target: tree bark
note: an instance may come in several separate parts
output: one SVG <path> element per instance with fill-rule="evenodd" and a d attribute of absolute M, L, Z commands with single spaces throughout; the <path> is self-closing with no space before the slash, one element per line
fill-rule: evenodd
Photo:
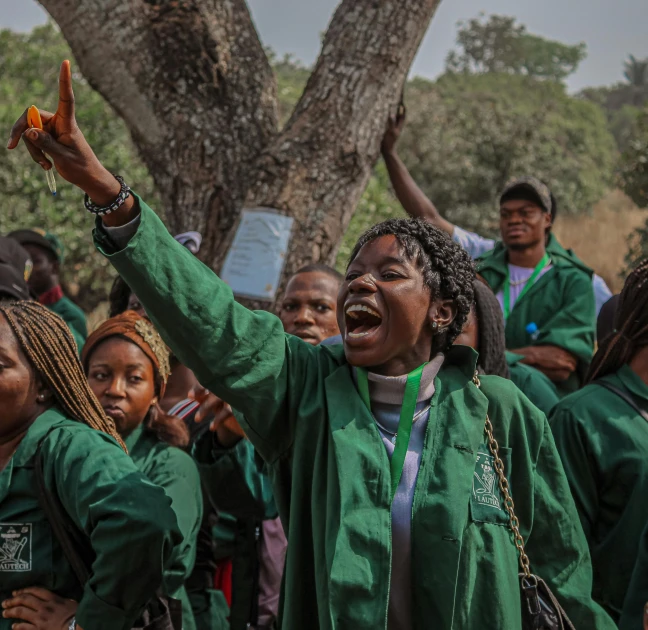
<path fill-rule="evenodd" d="M 275 81 L 243 0 L 39 0 L 61 27 L 85 76 L 126 121 L 135 142 L 160 191 L 170 230 L 198 229 L 205 238 L 201 257 L 216 270 L 220 269 L 236 229 L 242 207 L 268 206 L 295 218 L 283 279 L 307 262 L 333 262 L 336 250 L 375 164 L 387 118 L 398 104 L 409 67 L 440 0 L 343 0 L 336 11 L 324 39 L 321 53 L 300 101 L 285 128 L 277 134 Z M 268 303 L 247 304 L 268 308 Z"/>
<path fill-rule="evenodd" d="M 236 220 L 246 191 L 250 166 L 277 131 L 276 85 L 272 70 L 255 30 L 244 0 L 40 0 L 42 4 L 58 24 L 71 47 L 82 73 L 126 122 L 137 148 L 154 179 L 163 203 L 166 222 L 172 232 L 197 230 L 203 233 L 206 252 L 213 251 Z"/>

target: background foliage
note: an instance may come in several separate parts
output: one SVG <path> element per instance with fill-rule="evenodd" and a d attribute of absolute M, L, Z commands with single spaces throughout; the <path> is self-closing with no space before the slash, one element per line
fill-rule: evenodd
<path fill-rule="evenodd" d="M 0 150 L 0 234 L 22 227 L 40 227 L 56 233 L 63 241 L 66 251 L 63 280 L 85 308 L 91 308 L 105 296 L 114 274 L 106 260 L 95 252 L 91 238 L 92 220 L 82 207 L 83 195 L 79 190 L 57 178 L 58 195 L 53 198 L 47 187 L 44 172 L 31 159 L 25 150 L 19 149 L 12 151 Z M 34 103 L 44 110 L 54 111 L 57 102 L 59 61 L 71 57 L 70 49 L 56 27 L 50 24 L 35 28 L 30 34 L 20 34 L 5 30 L 0 31 L 0 126 L 6 134 L 25 108 Z M 145 197 L 154 198 L 154 189 L 147 171 L 137 156 L 124 123 L 79 74 L 74 74 L 78 122 L 96 152 L 114 172 L 126 174 L 133 188 Z"/>

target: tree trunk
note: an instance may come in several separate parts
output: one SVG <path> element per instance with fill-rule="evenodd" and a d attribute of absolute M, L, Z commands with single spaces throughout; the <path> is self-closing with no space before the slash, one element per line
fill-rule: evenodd
<path fill-rule="evenodd" d="M 413 57 L 440 0 L 343 0 L 332 19 L 319 58 L 300 101 L 285 128 L 277 134 L 275 82 L 243 0 L 130 0 L 118 3 L 110 0 L 40 0 L 60 26 L 85 76 L 125 120 L 161 194 L 170 230 L 198 229 L 206 240 L 200 256 L 216 270 L 220 269 L 236 229 L 242 207 L 270 206 L 295 219 L 284 271 L 284 279 L 303 264 L 319 261 L 332 263 L 339 243 L 375 164 L 388 115 L 395 110 Z"/>
<path fill-rule="evenodd" d="M 246 207 L 269 206 L 296 218 L 284 271 L 284 280 L 306 263 L 319 261 L 333 265 L 340 241 L 371 175 L 371 170 L 379 155 L 381 142 L 389 115 L 396 112 L 410 66 L 440 0 L 343 0 L 335 12 L 324 39 L 320 56 L 298 105 L 286 126 L 260 155 L 246 200 Z M 226 246 L 217 253 L 214 266 L 218 268 L 226 252 Z"/>

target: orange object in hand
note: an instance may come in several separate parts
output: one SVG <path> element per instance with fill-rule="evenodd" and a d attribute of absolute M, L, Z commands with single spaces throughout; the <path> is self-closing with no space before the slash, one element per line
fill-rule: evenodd
<path fill-rule="evenodd" d="M 27 122 L 31 128 L 36 128 L 43 131 L 43 125 L 39 110 L 36 106 L 30 106 L 27 111 Z M 55 196 L 56 194 L 56 184 L 53 171 L 51 168 L 45 171 L 47 183 L 51 193 Z"/>
<path fill-rule="evenodd" d="M 42 130 L 43 128 L 42 120 L 39 111 L 37 107 L 32 105 L 28 108 L 27 117 L 27 121 L 30 127 L 40 129 Z"/>

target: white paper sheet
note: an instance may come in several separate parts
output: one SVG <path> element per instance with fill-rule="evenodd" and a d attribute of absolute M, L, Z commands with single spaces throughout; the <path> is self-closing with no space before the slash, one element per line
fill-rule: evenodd
<path fill-rule="evenodd" d="M 282 273 L 294 219 L 271 211 L 266 208 L 243 209 L 241 220 L 230 249 L 225 260 L 220 276 L 232 289 L 235 295 L 245 297 L 270 301 L 274 300 Z"/>

